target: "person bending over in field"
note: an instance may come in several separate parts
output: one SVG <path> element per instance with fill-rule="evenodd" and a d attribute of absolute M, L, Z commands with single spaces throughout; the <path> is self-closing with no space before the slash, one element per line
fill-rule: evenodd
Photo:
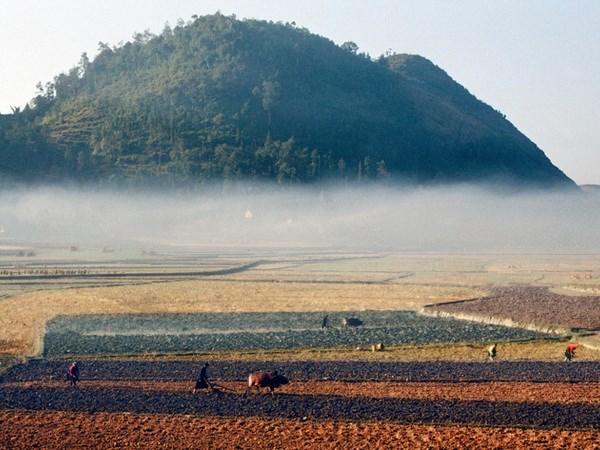
<path fill-rule="evenodd" d="M 68 370 L 68 375 L 67 377 L 69 382 L 71 386 L 76 386 L 76 384 L 79 380 L 79 367 L 77 363 L 78 362 L 73 362 L 70 366 Z"/>
<path fill-rule="evenodd" d="M 495 359 L 497 351 L 497 344 L 495 343 L 488 347 L 488 357 L 490 361 L 493 361 Z"/>
<path fill-rule="evenodd" d="M 565 362 L 571 362 L 573 358 L 575 355 L 575 351 L 579 346 L 576 344 L 569 344 L 566 346 L 565 353 Z"/>
<path fill-rule="evenodd" d="M 201 369 L 198 378 L 197 378 L 193 392 L 194 394 L 199 389 L 208 389 L 215 390 L 215 389 L 209 381 L 208 382 L 207 375 L 207 368 L 209 364 L 210 363 L 206 362 Z"/>

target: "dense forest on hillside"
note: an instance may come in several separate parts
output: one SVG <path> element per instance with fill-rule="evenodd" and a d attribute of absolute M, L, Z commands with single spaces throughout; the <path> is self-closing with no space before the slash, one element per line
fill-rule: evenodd
<path fill-rule="evenodd" d="M 287 183 L 330 179 L 353 180 L 398 180 L 417 183 L 508 180 L 521 185 L 570 186 L 574 184 L 528 139 L 512 126 L 503 115 L 473 96 L 430 61 L 415 55 L 394 54 L 375 58 L 360 53 L 352 41 L 339 46 L 296 25 L 252 20 L 242 21 L 216 13 L 163 29 L 162 34 L 137 33 L 131 42 L 111 47 L 101 42 L 98 55 L 91 61 L 85 54 L 73 69 L 38 87 L 38 94 L 26 107 L 0 117 L 0 173 L 4 178 L 29 182 L 56 180 L 178 184 L 215 180 L 264 179 Z"/>

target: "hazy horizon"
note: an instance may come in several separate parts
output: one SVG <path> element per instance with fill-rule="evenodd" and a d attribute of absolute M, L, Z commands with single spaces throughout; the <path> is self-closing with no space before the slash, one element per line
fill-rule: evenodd
<path fill-rule="evenodd" d="M 283 188 L 267 185 L 245 183 L 225 192 L 221 185 L 186 192 L 181 190 L 156 191 L 132 189 L 124 193 L 109 189 L 65 187 L 44 187 L 4 190 L 0 194 L 0 245 L 24 244 L 77 246 L 99 248 L 196 248 L 218 246 L 246 246 L 307 247 L 369 251 L 481 251 L 592 252 L 600 250 L 600 195 L 581 193 L 500 193 L 474 186 L 442 186 L 418 189 L 391 185 L 365 187 L 303 186 Z"/>

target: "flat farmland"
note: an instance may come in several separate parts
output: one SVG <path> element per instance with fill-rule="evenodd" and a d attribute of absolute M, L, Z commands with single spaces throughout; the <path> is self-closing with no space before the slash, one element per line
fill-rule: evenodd
<path fill-rule="evenodd" d="M 81 363 L 82 380 L 77 388 L 69 387 L 63 380 L 65 361 L 33 360 L 26 364 L 15 366 L 4 376 L 0 386 L 0 443 L 9 448 L 24 448 L 33 444 L 45 447 L 66 446 L 78 448 L 117 446 L 123 448 L 181 448 L 181 441 L 194 448 L 189 439 L 201 440 L 210 448 L 251 448 L 266 449 L 276 445 L 288 448 L 442 448 L 452 447 L 519 448 L 594 448 L 600 435 L 600 387 L 597 376 L 599 362 L 581 363 L 502 362 L 498 363 L 430 362 L 289 362 L 268 360 L 256 361 L 242 360 L 215 362 L 210 366 L 211 379 L 218 384 L 218 392 L 192 393 L 193 379 L 202 363 L 195 361 L 85 360 Z M 247 372 L 275 368 L 290 377 L 291 383 L 281 388 L 275 395 L 246 393 L 244 379 Z M 104 431 L 111 428 L 110 438 Z"/>
<path fill-rule="evenodd" d="M 491 287 L 521 283 L 531 283 L 569 291 L 569 295 L 582 295 L 594 289 L 600 277 L 600 265 L 595 255 L 485 254 L 392 254 L 382 253 L 360 254 L 304 249 L 286 253 L 265 249 L 241 253 L 226 249 L 213 249 L 209 252 L 144 250 L 136 254 L 130 252 L 31 248 L 35 256 L 16 259 L 12 250 L 4 250 L 0 258 L 1 273 L 0 330 L 0 353 L 7 356 L 34 355 L 40 352 L 43 332 L 46 322 L 59 315 L 160 313 L 357 311 L 370 310 L 420 310 L 424 305 L 483 297 L 491 292 Z"/>
<path fill-rule="evenodd" d="M 470 298 L 482 292 L 472 286 L 409 284 L 396 283 L 397 278 L 406 276 L 403 269 L 392 270 L 393 262 L 387 261 L 386 255 L 337 255 L 319 254 L 278 256 L 266 255 L 241 256 L 228 254 L 222 257 L 213 255 L 147 255 L 145 259 L 119 260 L 114 253 L 96 262 L 88 255 L 77 253 L 68 260 L 55 255 L 44 260 L 42 254 L 28 261 L 27 267 L 8 268 L 10 258 L 5 257 L 5 274 L 1 278 L 4 299 L 0 303 L 0 351 L 6 355 L 35 354 L 41 351 L 41 338 L 46 322 L 59 315 L 106 314 L 298 311 L 418 309 L 425 304 L 441 300 Z M 51 263 L 61 268 L 50 274 L 45 273 Z M 10 294 L 16 285 L 20 293 Z M 325 265 L 330 267 L 325 275 L 322 270 Z M 360 274 L 360 263 L 365 273 Z M 86 273 L 73 273 L 84 269 Z M 310 271 L 314 264 L 318 269 Z M 53 289 L 44 289 L 51 284 Z"/>
<path fill-rule="evenodd" d="M 600 276 L 599 255 L 364 253 L 299 249 L 293 251 L 212 249 L 208 252 L 156 249 L 128 253 L 39 248 L 16 264 L 14 256 L 0 254 L 0 354 L 0 448 L 196 448 L 198 443 L 214 448 L 594 448 L 600 439 L 600 351 L 582 345 L 571 364 L 562 361 L 566 339 L 580 341 L 594 330 L 574 320 L 593 319 Z M 512 303 L 498 302 L 496 316 L 526 305 L 545 313 L 546 302 L 568 301 L 574 316 L 563 316 L 564 335 L 419 315 L 420 310 L 502 298 L 499 292 L 519 292 Z M 292 380 L 273 395 L 244 392 L 248 372 L 277 369 Z M 209 378 L 219 385 L 218 392 L 190 392 L 202 362 L 210 361 Z M 65 382 L 65 373 L 75 354 L 81 366 L 81 381 L 75 389 Z M 363 327 L 342 329 L 342 316 L 363 318 Z M 496 361 L 487 361 L 486 348 L 492 340 L 499 342 Z M 525 318 L 534 325 L 543 322 L 541 314 Z M 384 351 L 370 351 L 377 341 L 387 344 Z M 321 321 L 327 313 L 330 327 L 321 329 Z M 457 336 L 452 340 L 443 334 L 449 331 Z"/>

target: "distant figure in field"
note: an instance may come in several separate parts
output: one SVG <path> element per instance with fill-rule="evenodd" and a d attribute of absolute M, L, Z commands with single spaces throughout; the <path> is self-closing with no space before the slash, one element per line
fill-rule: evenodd
<path fill-rule="evenodd" d="M 342 319 L 342 326 L 345 327 L 363 326 L 363 321 L 357 318 L 353 317 L 347 317 Z"/>
<path fill-rule="evenodd" d="M 493 361 L 495 359 L 497 352 L 497 344 L 495 343 L 488 347 L 488 357 L 490 361 Z"/>
<path fill-rule="evenodd" d="M 383 343 L 379 343 L 372 345 L 372 347 L 371 348 L 373 352 L 377 352 L 384 351 L 385 349 L 385 347 Z"/>
<path fill-rule="evenodd" d="M 193 392 L 194 394 L 199 389 L 210 389 L 214 390 L 214 388 L 207 378 L 207 369 L 210 363 L 206 362 L 201 369 L 198 378 L 197 378 Z"/>
<path fill-rule="evenodd" d="M 573 358 L 575 355 L 575 351 L 578 347 L 578 345 L 576 344 L 569 344 L 566 346 L 565 353 L 565 362 L 571 362 Z"/>
<path fill-rule="evenodd" d="M 76 386 L 76 384 L 79 380 L 80 373 L 79 371 L 79 367 L 77 363 L 78 362 L 74 362 L 69 366 L 67 378 L 71 386 Z"/>
<path fill-rule="evenodd" d="M 322 328 L 326 328 L 328 325 L 328 315 L 325 315 L 322 321 Z"/>

